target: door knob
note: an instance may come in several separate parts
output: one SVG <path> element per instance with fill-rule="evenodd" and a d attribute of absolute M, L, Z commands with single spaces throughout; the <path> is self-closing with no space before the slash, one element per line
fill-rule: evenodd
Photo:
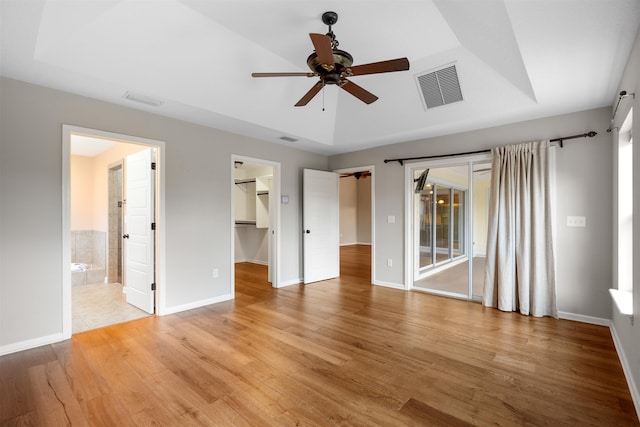
<path fill-rule="evenodd" d="M 124 234 L 121 236 L 125 239 L 128 239 L 129 238 L 129 234 Z"/>
<path fill-rule="evenodd" d="M 307 234 L 310 234 L 310 230 L 306 229 L 308 230 L 305 230 L 306 235 Z"/>

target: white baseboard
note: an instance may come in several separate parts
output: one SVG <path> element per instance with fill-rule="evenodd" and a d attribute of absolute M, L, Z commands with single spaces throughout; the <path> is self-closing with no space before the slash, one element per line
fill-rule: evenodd
<path fill-rule="evenodd" d="M 340 243 L 340 246 L 344 246 L 361 245 L 366 245 L 370 246 L 373 244 L 370 242 L 351 242 L 349 243 Z"/>
<path fill-rule="evenodd" d="M 375 280 L 376 281 L 372 281 L 372 284 L 378 286 L 386 287 L 396 289 L 402 290 L 406 290 L 406 289 L 403 284 L 394 283 Z"/>
<path fill-rule="evenodd" d="M 296 285 L 303 283 L 303 279 L 299 278 L 300 279 L 296 279 L 285 281 L 281 281 L 279 284 L 278 288 L 281 288 L 289 286 Z"/>
<path fill-rule="evenodd" d="M 63 334 L 59 333 L 23 341 L 2 346 L 0 346 L 0 356 L 21 351 L 45 345 L 56 343 L 64 340 Z"/>
<path fill-rule="evenodd" d="M 640 390 L 635 382 L 632 372 L 632 368 L 625 353 L 621 342 L 613 323 L 610 324 L 610 329 L 614 344 L 617 353 L 622 366 L 624 375 L 628 385 L 636 411 L 638 417 L 640 420 Z"/>
<path fill-rule="evenodd" d="M 609 319 L 593 317 L 591 316 L 573 313 L 559 311 L 557 316 L 561 319 L 576 321 L 580 322 L 585 323 L 609 327 L 611 324 L 611 320 Z"/>
<path fill-rule="evenodd" d="M 192 309 L 198 308 L 209 305 L 230 300 L 231 300 L 235 297 L 231 294 L 226 294 L 224 295 L 204 300 L 196 301 L 190 303 L 177 306 L 169 307 L 165 308 L 160 315 L 168 315 Z"/>

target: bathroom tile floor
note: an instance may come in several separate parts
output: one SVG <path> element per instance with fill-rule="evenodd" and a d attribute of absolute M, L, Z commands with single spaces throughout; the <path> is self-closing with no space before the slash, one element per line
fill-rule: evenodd
<path fill-rule="evenodd" d="M 72 287 L 72 332 L 76 333 L 144 317 L 149 316 L 147 313 L 127 303 L 120 283 L 96 284 L 77 286 Z"/>

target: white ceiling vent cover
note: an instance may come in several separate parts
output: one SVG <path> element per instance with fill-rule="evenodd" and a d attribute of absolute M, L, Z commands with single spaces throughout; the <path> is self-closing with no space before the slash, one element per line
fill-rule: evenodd
<path fill-rule="evenodd" d="M 463 99 L 456 69 L 455 64 L 429 73 L 416 76 L 417 82 L 423 97 L 424 103 L 427 109 L 462 101 Z"/>

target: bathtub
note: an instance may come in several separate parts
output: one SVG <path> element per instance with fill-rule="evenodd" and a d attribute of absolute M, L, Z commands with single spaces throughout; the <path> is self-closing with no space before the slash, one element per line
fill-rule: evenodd
<path fill-rule="evenodd" d="M 87 264 L 83 263 L 73 263 L 72 261 L 71 266 L 71 272 L 82 272 L 87 271 L 88 267 Z"/>
<path fill-rule="evenodd" d="M 71 280 L 72 286 L 80 286 L 89 284 L 104 283 L 106 282 L 106 268 L 97 268 L 89 264 L 71 262 Z"/>

